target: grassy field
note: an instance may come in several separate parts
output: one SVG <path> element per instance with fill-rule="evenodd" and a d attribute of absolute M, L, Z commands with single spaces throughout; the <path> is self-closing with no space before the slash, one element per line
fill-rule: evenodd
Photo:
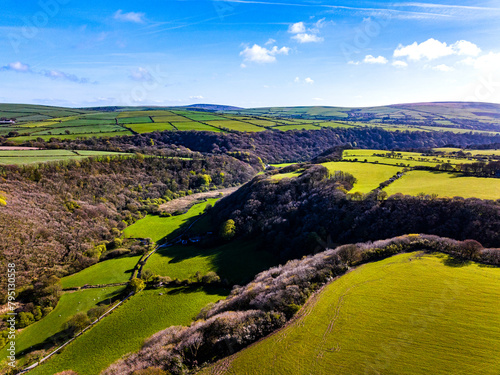
<path fill-rule="evenodd" d="M 483 199 L 500 199 L 500 179 L 494 178 L 464 177 L 453 173 L 415 170 L 406 172 L 404 176 L 394 182 L 384 189 L 389 195 L 400 193 L 410 195 L 416 195 L 420 193 L 431 194 L 438 194 L 439 197 L 450 197 L 459 196 L 465 198 L 473 197 Z"/>
<path fill-rule="evenodd" d="M 61 150 L 38 150 L 0 150 L 0 165 L 17 165 L 67 160 L 80 160 L 92 156 L 109 156 L 130 155 L 132 154 L 114 152 L 94 151 L 83 151 Z"/>
<path fill-rule="evenodd" d="M 162 217 L 155 215 L 148 215 L 127 228 L 123 231 L 125 238 L 150 238 L 155 242 L 156 242 L 165 237 L 167 237 L 173 233 L 182 226 L 191 223 L 197 215 L 201 215 L 208 204 L 214 204 L 217 200 L 217 198 L 213 198 L 201 203 L 199 203 L 191 207 L 187 213 L 170 217 Z"/>
<path fill-rule="evenodd" d="M 141 256 L 131 256 L 129 257 L 121 257 L 100 262 L 77 273 L 63 278 L 61 280 L 63 288 L 80 287 L 86 285 L 98 285 L 124 282 L 128 281 L 134 268 L 138 262 Z"/>
<path fill-rule="evenodd" d="M 495 375 L 500 373 L 499 353 L 500 349 L 500 317 L 498 306 L 500 295 L 500 268 L 483 266 L 473 263 L 462 265 L 441 254 L 418 256 L 414 253 L 400 255 L 378 262 L 364 265 L 334 281 L 325 288 L 300 311 L 298 319 L 288 326 L 260 342 L 224 361 L 201 372 L 205 374 L 389 374 L 435 375 L 456 374 Z"/>
<path fill-rule="evenodd" d="M 91 289 L 68 293 L 63 294 L 58 304 L 54 310 L 41 320 L 27 327 L 17 334 L 16 339 L 16 350 L 19 355 L 31 347 L 35 347 L 38 350 L 44 346 L 44 342 L 50 346 L 50 338 L 63 330 L 64 323 L 72 316 L 79 312 L 86 312 L 91 308 L 96 306 L 101 302 L 108 304 L 112 298 L 122 292 L 125 287 L 109 287 L 107 288 Z M 6 357 L 5 353 L 6 349 L 1 350 L 2 356 L 2 360 Z"/>
<path fill-rule="evenodd" d="M 259 241 L 234 241 L 214 248 L 205 249 L 192 245 L 178 245 L 159 249 L 159 251 L 151 256 L 144 269 L 150 269 L 156 274 L 167 276 L 174 278 L 184 279 L 192 276 L 199 270 L 203 275 L 210 271 L 215 271 L 222 279 L 226 279 L 232 283 L 241 284 L 250 280 L 255 274 L 277 264 L 277 260 L 270 253 L 259 250 Z"/>
<path fill-rule="evenodd" d="M 54 374 L 63 370 L 72 369 L 80 375 L 95 375 L 127 353 L 139 350 L 144 340 L 159 331 L 173 325 L 188 325 L 204 306 L 226 297 L 227 292 L 222 290 L 205 291 L 201 289 L 172 288 L 166 289 L 145 290 L 133 297 L 110 315 L 72 343 L 59 354 L 34 370 L 29 374 L 38 375 Z"/>
<path fill-rule="evenodd" d="M 402 168 L 388 165 L 381 165 L 366 163 L 344 162 L 329 162 L 321 164 L 330 170 L 330 172 L 341 171 L 347 172 L 353 175 L 357 180 L 351 192 L 368 193 L 379 186 L 380 183 L 385 181 L 394 176 L 397 172 L 402 171 Z"/>

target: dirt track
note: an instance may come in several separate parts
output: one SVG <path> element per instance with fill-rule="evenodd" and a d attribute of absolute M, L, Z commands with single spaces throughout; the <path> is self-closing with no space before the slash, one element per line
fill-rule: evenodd
<path fill-rule="evenodd" d="M 172 213 L 180 210 L 184 210 L 189 207 L 193 204 L 198 200 L 218 197 L 221 192 L 225 196 L 229 195 L 238 189 L 238 187 L 232 187 L 230 188 L 220 189 L 202 193 L 198 193 L 183 197 L 175 199 L 160 206 L 160 210 L 165 212 Z"/>

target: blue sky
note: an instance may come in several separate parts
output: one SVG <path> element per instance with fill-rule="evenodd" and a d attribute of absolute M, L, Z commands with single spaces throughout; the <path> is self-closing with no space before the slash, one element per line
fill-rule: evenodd
<path fill-rule="evenodd" d="M 230 0 L 96 1 L 54 0 L 24 1 L 4 0 L 0 31 L 0 102 L 45 104 L 77 107 L 109 105 L 181 105 L 197 103 L 219 103 L 245 107 L 313 105 L 350 106 L 368 106 L 421 101 L 473 101 L 500 102 L 500 1 L 427 2 L 286 0 Z"/>

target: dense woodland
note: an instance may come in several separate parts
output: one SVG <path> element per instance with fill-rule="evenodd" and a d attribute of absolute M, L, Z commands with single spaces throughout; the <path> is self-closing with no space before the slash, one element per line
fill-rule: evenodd
<path fill-rule="evenodd" d="M 340 145 L 349 145 L 353 147 L 387 150 L 392 149 L 424 148 L 441 147 L 447 145 L 464 146 L 500 142 L 500 136 L 490 136 L 478 134 L 460 134 L 449 132 L 418 132 L 400 131 L 390 132 L 375 128 L 345 129 L 340 128 L 334 129 L 326 128 L 321 130 L 305 131 L 268 131 L 253 133 L 236 132 L 227 134 L 210 132 L 173 132 L 169 131 L 131 136 L 124 136 L 107 139 L 92 138 L 85 140 L 59 140 L 55 138 L 47 142 L 40 139 L 23 143 L 27 146 L 47 147 L 52 148 L 90 149 L 116 151 L 138 151 L 148 153 L 154 152 L 158 154 L 158 149 L 183 146 L 193 151 L 215 154 L 224 154 L 230 152 L 242 151 L 260 158 L 267 163 L 274 163 L 308 161 L 329 148 Z M 10 144 L 7 139 L 0 140 L 0 144 L 6 145 Z"/>
<path fill-rule="evenodd" d="M 418 197 L 395 195 L 387 199 L 376 191 L 362 199 L 348 195 L 345 188 L 349 180 L 339 181 L 337 176 L 330 177 L 327 169 L 320 165 L 311 165 L 300 177 L 278 181 L 269 179 L 265 176 L 259 176 L 230 196 L 225 198 L 216 204 L 212 213 L 220 225 L 227 220 L 234 220 L 236 236 L 247 237 L 263 236 L 267 248 L 284 260 L 292 259 L 339 244 L 382 239 L 410 233 L 424 233 L 454 238 L 459 240 L 474 239 L 489 247 L 500 247 L 500 202 L 480 200 L 473 198 L 465 199 L 458 197 L 451 199 L 426 196 Z M 287 170 L 298 167 L 290 166 Z"/>

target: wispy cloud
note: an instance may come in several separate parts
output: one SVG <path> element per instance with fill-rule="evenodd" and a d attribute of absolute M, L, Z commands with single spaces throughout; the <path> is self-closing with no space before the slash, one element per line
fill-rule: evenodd
<path fill-rule="evenodd" d="M 121 9 L 114 13 L 114 19 L 121 21 L 137 23 L 145 23 L 145 13 L 135 12 L 130 12 L 124 13 Z"/>
<path fill-rule="evenodd" d="M 135 81 L 142 81 L 144 82 L 151 81 L 153 78 L 148 69 L 142 67 L 138 67 L 130 72 L 129 78 Z"/>
<path fill-rule="evenodd" d="M 82 78 L 75 75 L 58 70 L 53 69 L 37 71 L 31 69 L 31 67 L 27 64 L 17 61 L 18 62 L 13 62 L 1 67 L 0 66 L 0 71 L 8 71 L 20 73 L 27 73 L 32 74 L 39 75 L 55 80 L 60 80 L 67 81 L 84 84 L 87 83 L 91 83 L 88 78 Z"/>
<path fill-rule="evenodd" d="M 325 39 L 318 35 L 320 31 L 324 24 L 324 19 L 321 19 L 308 28 L 304 22 L 299 22 L 289 25 L 288 32 L 291 34 L 296 34 L 291 37 L 300 43 L 314 43 L 321 42 Z"/>
<path fill-rule="evenodd" d="M 0 68 L 0 71 L 13 71 L 21 73 L 26 73 L 31 72 L 30 66 L 19 61 L 17 62 L 10 63 Z"/>

